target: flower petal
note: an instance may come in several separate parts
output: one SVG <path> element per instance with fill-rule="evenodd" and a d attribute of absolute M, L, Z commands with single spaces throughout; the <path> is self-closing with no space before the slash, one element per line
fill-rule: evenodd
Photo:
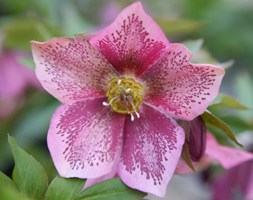
<path fill-rule="evenodd" d="M 124 116 L 112 112 L 106 107 L 102 105 L 103 99 L 96 99 L 94 100 L 90 100 L 83 102 L 76 102 L 71 105 L 61 105 L 55 113 L 52 119 L 48 134 L 48 146 L 55 165 L 60 175 L 64 177 L 93 178 L 99 177 L 109 173 L 118 163 L 122 146 L 122 136 L 123 132 Z"/>
<path fill-rule="evenodd" d="M 0 53 L 0 96 L 5 99 L 12 100 L 16 98 L 23 93 L 26 88 L 29 84 L 30 79 L 35 78 L 35 75 L 33 71 L 27 68 L 19 62 L 19 59 L 28 57 L 28 55 L 22 52 L 9 51 L 5 51 Z"/>
<path fill-rule="evenodd" d="M 233 196 L 235 196 L 235 191 L 240 192 L 240 196 L 241 194 L 245 200 L 249 200 L 253 199 L 253 193 L 252 189 L 253 183 L 253 161 L 247 161 L 240 165 L 238 165 L 232 168 L 225 172 L 225 174 L 220 176 L 214 181 L 213 186 L 213 199 L 218 200 L 229 199 L 233 199 Z"/>
<path fill-rule="evenodd" d="M 154 194 L 163 197 L 166 192 L 166 187 L 172 176 L 182 151 L 182 147 L 185 138 L 183 129 L 177 125 L 175 121 L 167 116 L 166 116 L 146 105 L 142 105 L 140 112 L 140 118 L 132 122 L 130 118 L 126 118 L 124 133 L 124 141 L 121 160 L 118 169 L 118 174 L 124 183 L 130 187 L 146 192 Z"/>
<path fill-rule="evenodd" d="M 239 183 L 241 187 L 241 191 L 242 191 L 244 195 L 246 200 L 248 200 L 253 199 L 253 160 L 246 162 L 239 166 L 238 169 L 240 166 L 239 175 Z"/>
<path fill-rule="evenodd" d="M 68 103 L 89 98 L 94 98 L 103 96 L 107 87 L 107 83 L 114 77 L 117 75 L 115 70 L 99 52 L 89 44 L 88 39 L 80 35 L 73 39 L 67 38 L 56 38 L 43 43 L 36 42 L 32 42 L 32 47 L 33 55 L 36 65 L 36 74 L 45 89 L 54 96 L 64 103 Z"/>
<path fill-rule="evenodd" d="M 200 171 L 208 167 L 209 166 L 215 161 L 219 162 L 224 168 L 228 169 L 241 164 L 249 160 L 253 160 L 253 154 L 244 151 L 229 147 L 221 145 L 216 142 L 216 140 L 212 134 L 208 133 L 207 132 L 206 138 L 207 136 L 206 149 L 205 153 L 204 155 L 199 162 L 192 162 L 195 170 Z M 192 173 L 192 171 L 182 159 L 178 163 L 176 170 L 177 173 L 184 174 Z"/>
<path fill-rule="evenodd" d="M 223 146 L 217 143 L 215 139 L 211 134 L 207 134 L 207 143 L 206 150 L 205 154 L 210 157 L 210 158 L 219 162 L 223 167 L 227 169 L 235 166 L 242 163 L 253 159 L 253 154 L 241 150 Z"/>
<path fill-rule="evenodd" d="M 98 47 L 102 53 L 108 60 L 120 73 L 128 72 L 135 72 L 136 75 L 138 75 L 145 71 L 149 64 L 153 62 L 159 56 L 161 52 L 169 43 L 166 37 L 163 33 L 159 26 L 155 23 L 151 17 L 145 13 L 140 2 L 136 2 L 123 10 L 112 24 L 101 31 L 96 35 L 92 37 L 90 41 L 93 45 Z"/>
<path fill-rule="evenodd" d="M 222 176 L 223 177 L 218 177 L 218 179 L 214 181 L 212 191 L 213 189 L 212 199 L 216 200 L 233 199 L 233 195 L 232 194 L 235 190 L 234 186 L 236 181 L 237 175 L 237 173 L 235 174 L 236 171 L 232 170 L 229 170 L 227 174 Z"/>
<path fill-rule="evenodd" d="M 87 179 L 83 188 L 83 189 L 87 189 L 87 188 L 91 187 L 91 186 L 104 181 L 115 177 L 116 175 L 116 167 L 115 169 L 110 172 L 110 173 L 97 178 L 93 178 Z"/>
<path fill-rule="evenodd" d="M 148 93 L 145 97 L 145 101 L 151 106 L 155 107 L 162 112 L 165 112 L 176 118 L 189 121 L 192 120 L 199 115 L 203 113 L 210 103 L 218 94 L 219 89 L 224 73 L 224 69 L 216 66 L 203 64 L 192 64 L 187 62 L 190 56 L 189 52 L 181 46 L 175 45 L 175 51 L 171 48 L 140 77 L 146 84 Z"/>
<path fill-rule="evenodd" d="M 209 167 L 211 163 L 210 159 L 208 157 L 204 156 L 203 156 L 199 162 L 196 162 L 192 161 L 192 164 L 194 168 L 195 172 L 202 171 L 203 170 Z M 181 174 L 190 174 L 194 173 L 194 171 L 188 166 L 184 160 L 180 159 L 178 163 L 177 162 L 176 173 Z"/>

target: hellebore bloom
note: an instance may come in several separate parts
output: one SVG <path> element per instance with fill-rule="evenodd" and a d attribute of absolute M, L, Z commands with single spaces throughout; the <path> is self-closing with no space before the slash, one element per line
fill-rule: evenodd
<path fill-rule="evenodd" d="M 213 184 L 213 200 L 233 199 L 237 198 L 239 199 L 252 200 L 253 198 L 253 143 L 253 137 L 252 132 L 247 132 L 249 133 L 241 133 L 240 135 L 244 141 L 245 148 L 251 153 L 251 157 L 252 158 L 247 161 L 235 166 L 224 173 L 215 178 L 212 184 Z"/>
<path fill-rule="evenodd" d="M 19 60 L 21 58 L 27 58 L 29 55 L 23 52 L 4 50 L 0 54 L 0 118 L 4 118 L 13 111 L 14 111 L 18 104 L 17 98 L 23 94 L 27 87 L 31 86 L 35 86 L 40 87 L 40 84 L 36 78 L 35 73 L 20 63 Z"/>
<path fill-rule="evenodd" d="M 171 44 L 156 23 L 144 11 L 140 2 L 131 5 L 122 11 L 113 23 L 95 35 L 88 37 L 79 34 L 74 39 L 66 38 L 56 38 L 43 43 L 33 42 L 32 47 L 33 54 L 36 65 L 36 74 L 41 83 L 46 90 L 62 102 L 52 118 L 48 134 L 48 146 L 55 165 L 60 175 L 64 177 L 73 177 L 86 178 L 91 181 L 111 177 L 117 174 L 125 184 L 131 187 L 163 197 L 166 191 L 166 187 L 174 172 L 180 157 L 185 138 L 184 131 L 173 118 L 184 120 L 191 120 L 202 114 L 210 103 L 217 95 L 224 73 L 223 68 L 211 65 L 190 63 L 191 53 L 186 47 L 180 44 Z"/>
<path fill-rule="evenodd" d="M 253 159 L 230 169 L 223 175 L 215 180 L 213 187 L 213 200 L 233 199 L 233 197 L 238 196 L 240 196 L 242 200 L 243 199 L 248 200 L 252 200 L 253 198 Z"/>
<path fill-rule="evenodd" d="M 253 154 L 247 152 L 242 150 L 229 147 L 218 144 L 216 140 L 213 135 L 207 132 L 206 139 L 206 149 L 203 156 L 202 157 L 199 161 L 200 162 L 194 162 L 194 160 L 191 161 L 193 161 L 193 165 L 196 171 L 199 171 L 204 169 L 208 167 L 211 163 L 216 162 L 217 162 L 226 169 L 230 169 L 236 166 L 246 162 L 253 159 Z M 182 159 L 178 163 L 176 170 L 177 173 L 186 174 L 191 173 L 193 172 Z"/>

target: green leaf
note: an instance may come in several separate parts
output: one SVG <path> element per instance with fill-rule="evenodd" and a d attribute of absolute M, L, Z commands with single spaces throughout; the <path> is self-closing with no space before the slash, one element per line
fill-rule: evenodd
<path fill-rule="evenodd" d="M 47 188 L 48 182 L 48 180 L 47 175 L 45 171 L 38 161 L 35 160 L 32 156 L 28 154 L 17 145 L 15 140 L 13 137 L 9 136 L 8 135 L 8 139 L 11 150 L 14 158 L 15 166 L 13 173 L 13 179 L 19 190 L 24 193 L 28 197 L 32 198 L 33 199 L 41 199 L 43 198 Z"/>
<path fill-rule="evenodd" d="M 123 184 L 120 180 L 121 179 L 110 179 L 103 182 L 97 184 L 89 188 L 84 190 L 75 200 L 102 200 L 100 199 L 107 200 L 117 199 L 124 200 L 138 200 L 142 198 L 147 194 L 130 188 L 129 188 Z"/>
<path fill-rule="evenodd" d="M 10 178 L 0 171 L 0 199 L 3 200 L 16 200 L 14 199 L 23 200 L 28 200 L 28 198 L 24 196 L 24 195 L 19 192 L 15 184 Z"/>
<path fill-rule="evenodd" d="M 166 34 L 171 36 L 175 35 L 173 36 L 183 35 L 196 32 L 203 28 L 205 24 L 202 22 L 189 19 L 172 19 L 168 20 L 167 18 L 155 18 L 155 20 L 162 28 L 165 33 Z"/>
<path fill-rule="evenodd" d="M 245 110 L 249 109 L 249 108 L 242 104 L 236 99 L 234 97 L 222 94 L 220 94 L 215 100 L 213 104 L 210 106 L 211 108 L 220 107 L 230 108 L 232 109 Z"/>
<path fill-rule="evenodd" d="M 59 34 L 55 32 L 60 30 L 56 28 L 52 29 L 54 28 L 48 24 L 45 23 L 39 19 L 30 17 L 22 18 L 15 18 L 7 21 L 3 27 L 3 32 L 5 37 L 3 43 L 5 48 L 10 48 L 28 50 L 30 51 L 31 47 L 30 41 L 33 40 L 40 41 L 44 41 L 49 39 L 56 35 L 60 35 Z"/>
<path fill-rule="evenodd" d="M 235 61 L 233 60 L 229 60 L 221 63 L 218 63 L 219 66 L 223 67 L 226 71 L 231 67 L 234 65 Z"/>
<path fill-rule="evenodd" d="M 28 58 L 19 58 L 18 61 L 22 64 L 31 69 L 35 69 L 35 64 L 33 60 L 34 59 Z"/>
<path fill-rule="evenodd" d="M 13 181 L 10 178 L 0 171 L 0 188 L 6 187 L 10 188 L 14 190 L 17 190 L 17 188 Z"/>
<path fill-rule="evenodd" d="M 40 104 L 39 106 L 39 99 L 37 98 L 41 98 L 41 94 L 39 93 L 33 100 L 31 96 L 30 99 L 37 103 L 37 106 L 30 107 L 29 110 L 27 108 L 25 111 L 18 119 L 15 125 L 13 132 L 14 133 L 16 138 L 20 143 L 21 144 L 25 146 L 30 144 L 38 140 L 43 140 L 45 137 L 46 132 L 47 134 L 48 124 L 50 123 L 50 119 L 55 110 L 59 104 L 58 102 L 44 105 Z M 29 140 L 26 139 L 28 136 Z"/>
<path fill-rule="evenodd" d="M 233 142 L 241 147 L 243 147 L 243 145 L 238 142 L 235 136 L 235 135 L 229 126 L 223 121 L 208 111 L 205 111 L 201 116 L 205 123 L 205 124 L 218 129 L 224 132 Z"/>
<path fill-rule="evenodd" d="M 203 44 L 204 40 L 202 39 L 199 39 L 195 40 L 188 40 L 182 43 L 194 54 L 197 53 L 201 48 Z"/>
<path fill-rule="evenodd" d="M 61 6 L 60 13 L 62 24 L 63 30 L 65 34 L 66 35 L 72 37 L 77 33 L 81 33 L 90 31 L 92 29 L 92 25 L 89 21 L 85 21 L 85 19 L 81 14 L 75 4 L 74 4 L 70 1 L 65 1 L 65 3 Z M 74 21 L 75 23 L 72 22 Z"/>
<path fill-rule="evenodd" d="M 81 191 L 84 185 L 84 180 L 80 179 L 70 179 L 62 178 L 58 176 L 56 176 L 49 186 L 45 196 L 45 200 L 67 200 L 74 199 Z"/>
<path fill-rule="evenodd" d="M 253 100 L 252 89 L 253 81 L 252 74 L 248 72 L 244 71 L 246 72 L 241 72 L 237 74 L 236 79 L 234 82 L 234 85 L 231 87 L 235 88 L 236 93 L 238 97 L 243 104 L 248 105 L 248 107 L 253 108 Z M 250 122 L 253 118 L 253 114 L 252 110 L 253 109 L 238 113 L 237 115 Z"/>
<path fill-rule="evenodd" d="M 17 190 L 13 190 L 12 188 L 6 187 L 0 187 L 0 199 L 3 200 L 32 200 L 30 199 L 23 194 L 21 193 Z"/>

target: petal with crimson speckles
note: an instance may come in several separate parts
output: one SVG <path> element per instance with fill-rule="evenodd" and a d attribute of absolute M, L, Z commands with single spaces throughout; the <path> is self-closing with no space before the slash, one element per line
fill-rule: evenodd
<path fill-rule="evenodd" d="M 169 43 L 166 37 L 160 28 L 153 20 L 150 16 L 145 13 L 140 2 L 136 2 L 123 10 L 112 24 L 101 31 L 95 36 L 91 37 L 90 42 L 97 47 L 113 66 L 121 73 L 127 73 L 129 72 L 134 73 L 138 76 L 140 74 L 145 71 L 149 64 L 159 57 L 163 49 L 167 46 L 169 46 Z"/>
<path fill-rule="evenodd" d="M 186 121 L 192 120 L 204 112 L 212 100 L 217 96 L 224 73 L 224 69 L 218 66 L 203 64 L 192 64 L 187 62 L 191 55 L 186 48 L 181 45 L 176 44 L 175 49 L 173 46 L 164 53 L 164 55 L 145 71 L 140 78 L 146 83 L 147 91 L 144 101 L 162 112 L 164 112 L 178 119 L 188 120 Z"/>
<path fill-rule="evenodd" d="M 93 47 L 89 43 L 86 37 L 80 35 L 73 39 L 67 38 L 56 38 L 43 43 L 36 42 L 32 42 L 32 47 L 33 55 L 36 65 L 36 75 L 45 89 L 51 94 L 64 103 L 70 103 L 76 101 L 81 101 L 87 98 L 103 97 L 108 83 L 113 77 L 117 76 L 117 72 L 115 70 L 108 62 L 101 53 L 100 53 Z"/>
<path fill-rule="evenodd" d="M 90 100 L 83 102 L 76 102 L 71 105 L 61 105 L 57 110 L 52 118 L 48 134 L 48 146 L 54 163 L 59 174 L 64 177 L 93 178 L 102 176 L 111 172 L 113 168 L 117 165 L 120 157 L 122 145 L 122 138 L 124 122 L 124 115 L 120 115 L 109 111 L 108 107 L 103 106 L 102 103 L 105 99 L 100 99 Z"/>
<path fill-rule="evenodd" d="M 185 138 L 183 129 L 177 125 L 175 121 L 167 116 L 166 116 L 146 105 L 142 105 L 140 109 L 140 118 L 132 122 L 128 116 L 126 119 L 124 133 L 123 148 L 122 150 L 121 161 L 118 168 L 118 175 L 124 183 L 130 187 L 137 189 L 163 197 L 166 192 L 166 187 L 174 173 L 178 161 L 181 154 L 182 148 Z"/>

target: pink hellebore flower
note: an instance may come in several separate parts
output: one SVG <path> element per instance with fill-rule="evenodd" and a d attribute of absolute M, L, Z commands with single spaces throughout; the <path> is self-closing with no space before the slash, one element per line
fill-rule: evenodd
<path fill-rule="evenodd" d="M 193 162 L 194 167 L 196 171 L 199 171 L 204 169 L 208 167 L 212 163 L 217 162 L 226 169 L 229 169 L 248 161 L 253 159 L 253 154 L 247 152 L 242 150 L 229 147 L 218 144 L 216 140 L 212 134 L 208 133 L 207 132 L 206 139 L 206 149 L 203 156 L 199 162 Z M 186 174 L 192 173 L 193 172 L 182 159 L 178 163 L 176 170 L 177 173 Z"/>
<path fill-rule="evenodd" d="M 234 199 L 235 196 L 241 196 L 241 199 L 248 200 L 252 200 L 253 198 L 253 158 L 251 160 L 239 165 L 234 167 L 229 170 L 223 175 L 215 180 L 213 187 L 213 200 L 223 200 L 225 199 L 230 200 Z M 253 153 L 252 156 L 253 157 Z"/>
<path fill-rule="evenodd" d="M 0 54 L 0 118 L 4 118 L 9 114 L 16 109 L 18 102 L 17 98 L 21 96 L 24 92 L 26 88 L 33 85 L 34 86 L 40 87 L 40 84 L 36 78 L 35 73 L 31 70 L 26 67 L 19 62 L 19 59 L 28 57 L 28 54 L 22 52 L 6 50 L 3 50 Z"/>
<path fill-rule="evenodd" d="M 223 174 L 221 174 L 214 179 L 213 184 L 213 200 L 234 199 L 239 198 L 237 199 L 252 200 L 253 198 L 253 136 L 252 132 L 248 132 L 244 133 L 240 134 L 241 139 L 245 146 L 245 147 L 249 152 L 252 158 L 247 161 L 235 166 L 232 168 L 228 170 Z"/>
<path fill-rule="evenodd" d="M 137 2 L 124 9 L 112 24 L 90 38 L 80 35 L 73 39 L 67 38 L 56 38 L 43 43 L 33 42 L 32 46 L 33 54 L 36 65 L 36 75 L 46 90 L 61 101 L 62 105 L 56 111 L 52 119 L 48 134 L 48 146 L 55 165 L 60 175 L 64 177 L 73 177 L 86 178 L 93 183 L 103 179 L 113 177 L 116 173 L 127 186 L 163 197 L 166 192 L 166 187 L 174 172 L 180 157 L 185 138 L 184 131 L 173 118 L 185 120 L 191 120 L 203 113 L 212 100 L 216 97 L 224 74 L 223 68 L 211 65 L 190 63 L 191 53 L 186 47 L 180 44 L 171 44 L 156 23 L 144 11 L 140 2 Z"/>

